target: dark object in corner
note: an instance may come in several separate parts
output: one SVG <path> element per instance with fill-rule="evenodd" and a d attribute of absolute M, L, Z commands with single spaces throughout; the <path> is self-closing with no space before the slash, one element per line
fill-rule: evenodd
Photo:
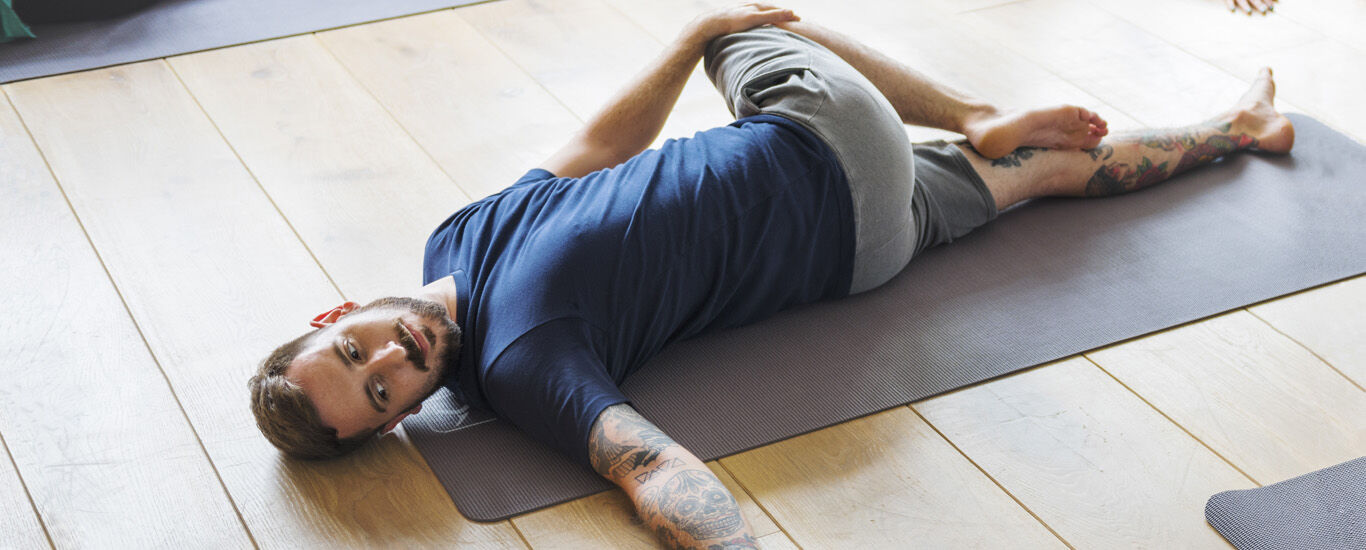
<path fill-rule="evenodd" d="M 74 22 L 107 19 L 127 14 L 154 4 L 158 0 L 12 0 L 12 7 L 24 22 L 30 24 Z"/>

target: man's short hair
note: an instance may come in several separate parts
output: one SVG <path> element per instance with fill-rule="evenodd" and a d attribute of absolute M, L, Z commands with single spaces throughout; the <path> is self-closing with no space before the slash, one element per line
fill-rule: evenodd
<path fill-rule="evenodd" d="M 292 457 L 306 459 L 326 459 L 340 457 L 358 448 L 373 438 L 380 428 L 369 430 L 348 438 L 338 438 L 336 429 L 324 425 L 313 403 L 299 386 L 285 377 L 285 371 L 301 350 L 320 329 L 315 329 L 275 349 L 260 365 L 257 372 L 248 382 L 252 397 L 251 408 L 260 431 L 275 447 Z"/>

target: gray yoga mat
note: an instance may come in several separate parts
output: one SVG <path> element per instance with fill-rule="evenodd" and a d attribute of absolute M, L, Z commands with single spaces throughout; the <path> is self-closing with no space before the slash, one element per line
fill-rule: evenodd
<path fill-rule="evenodd" d="M 1205 511 L 1207 521 L 1234 546 L 1241 550 L 1325 550 L 1366 549 L 1366 456 L 1261 488 L 1221 492 L 1210 498 Z"/>
<path fill-rule="evenodd" d="M 704 460 L 714 459 L 1067 356 L 1366 271 L 1366 148 L 1308 117 L 1292 116 L 1299 135 L 1293 156 L 1238 155 L 1144 191 L 1113 198 L 1041 200 L 1013 210 L 954 243 L 929 250 L 884 287 L 854 297 L 789 310 L 763 322 L 675 343 L 626 381 L 624 392 L 644 415 Z M 513 426 L 483 414 L 470 414 L 443 389 L 402 425 L 463 513 L 476 521 L 496 520 L 597 492 L 610 486 L 589 470 L 522 436 Z"/>
<path fill-rule="evenodd" d="M 104 21 L 30 26 L 37 38 L 0 44 L 0 83 L 109 66 L 316 31 L 473 3 L 486 0 L 166 0 L 139 12 Z"/>

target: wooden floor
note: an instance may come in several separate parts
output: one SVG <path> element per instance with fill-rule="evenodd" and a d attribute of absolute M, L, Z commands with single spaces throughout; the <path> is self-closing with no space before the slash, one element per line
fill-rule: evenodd
<path fill-rule="evenodd" d="M 499 189 L 544 158 L 709 0 L 506 0 L 309 35 L 6 85 L 0 103 L 0 272 L 4 274 L 0 400 L 0 545 L 21 548 L 464 546 L 482 548 L 650 547 L 620 492 L 605 493 L 490 525 L 463 520 L 408 440 L 393 436 L 349 459 L 322 465 L 285 461 L 259 436 L 249 413 L 245 379 L 270 348 L 305 329 L 303 320 L 345 298 L 362 301 L 418 286 L 421 248 L 431 227 L 461 205 Z M 1215 492 L 1267 484 L 1366 454 L 1366 276 L 1238 310 L 723 459 L 711 465 L 742 501 L 765 548 L 1115 548 L 1219 548 L 1227 545 L 1203 520 L 1203 502 Z M 1117 128 L 1190 123 L 1230 106 L 1262 64 L 1276 68 L 1282 108 L 1311 114 L 1359 140 L 1366 136 L 1366 5 L 1357 0 L 1284 0 L 1270 18 L 1228 14 L 1219 0 L 869 0 L 829 2 L 791 2 L 804 17 L 852 34 L 934 76 L 1004 105 L 1074 102 L 1101 112 Z M 698 72 L 664 133 L 675 137 L 727 121 L 724 106 Z M 943 132 L 907 129 L 912 138 L 943 136 Z"/>

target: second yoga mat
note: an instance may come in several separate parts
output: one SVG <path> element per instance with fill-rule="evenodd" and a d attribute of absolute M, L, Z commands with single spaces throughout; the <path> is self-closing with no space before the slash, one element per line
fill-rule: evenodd
<path fill-rule="evenodd" d="M 1144 191 L 1106 199 L 1051 199 L 1023 205 L 958 241 L 928 251 L 884 287 L 851 298 L 794 309 L 759 323 L 674 344 L 626 382 L 624 391 L 640 412 L 705 461 L 721 457 L 1074 354 L 1366 271 L 1366 148 L 1310 118 L 1291 115 L 1297 130 L 1296 150 L 1289 156 L 1242 154 Z M 465 516 L 480 521 L 497 520 L 597 492 L 610 484 L 497 419 L 467 412 L 443 389 L 402 425 Z"/>
<path fill-rule="evenodd" d="M 109 20 L 31 26 L 38 39 L 25 39 L 0 45 L 0 83 L 164 57 L 215 48 L 316 31 L 457 6 L 486 0 L 162 0 L 147 9 Z"/>

